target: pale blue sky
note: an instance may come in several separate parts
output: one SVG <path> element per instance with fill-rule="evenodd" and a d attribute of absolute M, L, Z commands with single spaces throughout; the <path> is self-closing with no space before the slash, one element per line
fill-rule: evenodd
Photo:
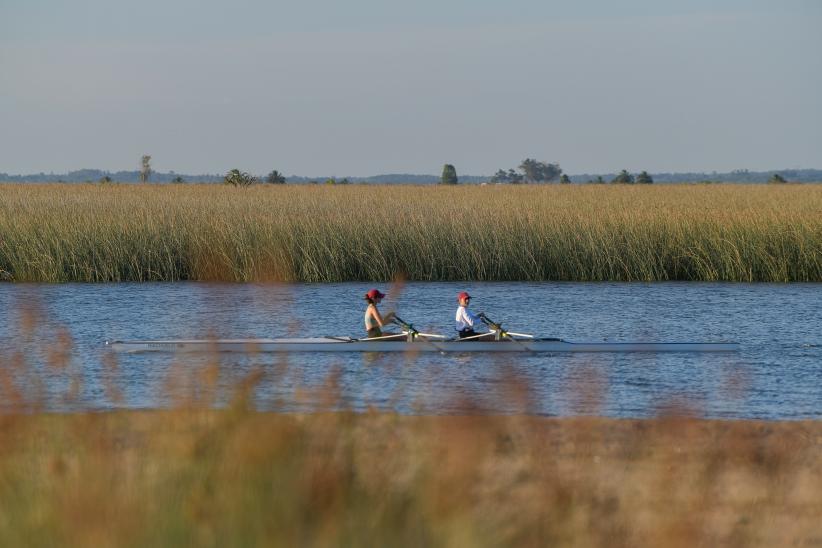
<path fill-rule="evenodd" d="M 566 172 L 673 171 L 822 167 L 822 0 L 640 0 L 558 1 L 414 0 L 283 1 L 149 0 L 0 0 L 0 172 L 66 171 L 86 167 L 135 170 L 141 153 L 152 154 L 156 170 L 192 173 L 223 172 L 235 167 L 261 174 L 276 168 L 289 174 L 354 176 L 393 172 L 438 173 L 444 162 L 454 163 L 460 173 L 485 174 L 516 165 L 526 156 L 560 163 Z"/>

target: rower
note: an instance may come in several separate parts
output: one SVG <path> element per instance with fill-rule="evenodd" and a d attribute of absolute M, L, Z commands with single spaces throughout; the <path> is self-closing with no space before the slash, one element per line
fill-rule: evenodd
<path fill-rule="evenodd" d="M 456 314 L 456 328 L 460 339 L 468 337 L 475 337 L 479 334 L 475 331 L 475 327 L 482 326 L 483 324 L 481 317 L 468 310 L 468 307 L 471 297 L 467 292 L 462 292 L 458 294 L 458 301 L 459 305 Z"/>
<path fill-rule="evenodd" d="M 383 318 L 378 309 L 377 306 L 386 295 L 376 289 L 372 289 L 366 293 L 364 298 L 368 304 L 364 316 L 365 329 L 366 329 L 368 338 L 382 337 L 386 335 L 394 335 L 390 333 L 383 334 L 382 329 L 386 323 L 390 323 L 394 317 L 394 313 L 390 312 Z"/>

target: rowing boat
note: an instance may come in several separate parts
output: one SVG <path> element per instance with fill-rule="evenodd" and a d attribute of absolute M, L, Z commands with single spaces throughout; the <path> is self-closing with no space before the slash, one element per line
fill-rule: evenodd
<path fill-rule="evenodd" d="M 572 342 L 554 338 L 508 338 L 496 341 L 451 339 L 443 340 L 419 336 L 408 340 L 357 339 L 342 337 L 263 339 L 168 340 L 118 340 L 106 342 L 107 347 L 117 352 L 165 352 L 194 353 L 233 352 L 237 353 L 316 352 L 538 352 L 607 352 L 611 353 L 626 352 L 731 352 L 739 350 L 739 344 L 730 342 L 712 342 L 706 343 L 684 342 Z"/>

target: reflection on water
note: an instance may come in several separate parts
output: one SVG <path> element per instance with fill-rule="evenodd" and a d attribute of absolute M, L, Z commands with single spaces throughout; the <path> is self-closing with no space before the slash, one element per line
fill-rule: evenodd
<path fill-rule="evenodd" d="M 472 305 L 518 331 L 579 341 L 739 341 L 743 351 L 731 354 L 552 354 L 501 355 L 424 353 L 416 355 L 374 354 L 331 354 L 180 356 L 153 354 L 109 356 L 102 343 L 108 339 L 359 335 L 362 331 L 363 294 L 370 284 L 269 285 L 176 283 L 172 284 L 46 285 L 0 285 L 0 354 L 6 375 L 26 390 L 51 395 L 54 407 L 156 407 L 166 405 L 175 390 L 196 392 L 205 386 L 228 387 L 253 374 L 260 378 L 254 396 L 260 408 L 301 412 L 322 407 L 322 387 L 336 382 L 344 405 L 356 410 L 393 409 L 403 413 L 460 413 L 462 402 L 452 396 L 457 393 L 488 411 L 559 415 L 596 414 L 620 417 L 644 417 L 672 404 L 707 416 L 788 419 L 822 417 L 822 284 L 777 285 L 670 283 L 642 284 L 527 283 L 410 283 L 395 288 L 382 306 L 383 312 L 393 308 L 423 331 L 452 335 L 456 294 L 465 288 L 475 297 Z M 192 374 L 203 386 L 175 385 L 173 379 L 190 379 Z M 217 392 L 216 405 L 231 395 Z"/>

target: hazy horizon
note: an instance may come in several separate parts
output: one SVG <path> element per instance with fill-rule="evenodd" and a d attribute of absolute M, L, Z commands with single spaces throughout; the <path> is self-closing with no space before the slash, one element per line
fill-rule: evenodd
<path fill-rule="evenodd" d="M 480 175 L 517 166 L 525 156 L 560 163 L 565 173 L 608 173 L 620 171 L 691 172 L 817 168 L 822 142 L 822 3 L 806 0 L 725 0 L 720 7 L 706 0 L 694 0 L 685 7 L 673 2 L 631 0 L 615 5 L 604 0 L 579 3 L 517 0 L 500 7 L 489 1 L 456 0 L 445 5 L 426 0 L 410 4 L 357 0 L 341 5 L 326 0 L 311 4 L 289 2 L 182 0 L 170 5 L 154 0 L 138 4 L 83 0 L 68 5 L 52 0 L 12 0 L 0 6 L 0 171 L 11 173 L 66 172 L 88 167 L 112 171 L 137 169 L 140 154 L 151 154 L 155 170 L 183 173 L 222 173 L 234 167 L 260 174 L 275 169 L 287 174 L 362 176 L 391 173 L 437 174 L 445 162 L 455 164 L 459 173 Z"/>

